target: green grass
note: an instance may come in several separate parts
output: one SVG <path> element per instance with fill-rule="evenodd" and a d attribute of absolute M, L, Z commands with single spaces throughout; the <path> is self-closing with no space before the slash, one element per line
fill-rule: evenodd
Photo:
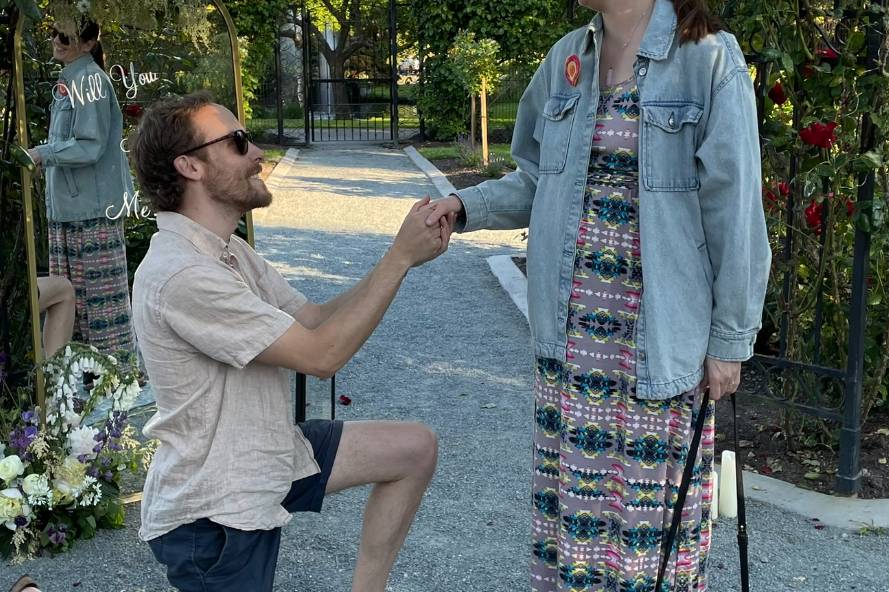
<path fill-rule="evenodd" d="M 419 148 L 418 151 L 422 156 L 429 160 L 455 159 L 459 157 L 459 151 L 457 146 L 452 144 L 448 146 L 440 146 Z"/>
<path fill-rule="evenodd" d="M 421 155 L 430 160 L 456 159 L 461 157 L 459 146 L 455 143 L 444 146 L 436 146 L 422 147 L 418 149 Z M 510 144 L 489 144 L 489 155 L 503 158 L 512 167 L 516 166 L 510 155 Z M 481 146 L 477 143 L 477 149 L 480 154 Z"/>
<path fill-rule="evenodd" d="M 256 118 L 247 120 L 247 130 L 253 132 L 262 132 L 269 129 L 276 130 L 277 128 L 277 119 L 273 119 Z M 300 117 L 299 119 L 284 119 L 284 127 L 302 129 L 305 121 Z"/>
<path fill-rule="evenodd" d="M 286 152 L 286 148 L 269 145 L 263 145 L 262 148 L 264 152 L 264 160 L 271 162 L 277 162 L 281 160 Z"/>

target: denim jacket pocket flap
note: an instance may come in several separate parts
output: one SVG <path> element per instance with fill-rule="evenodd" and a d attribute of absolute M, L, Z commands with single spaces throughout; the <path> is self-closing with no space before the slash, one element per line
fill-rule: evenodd
<path fill-rule="evenodd" d="M 703 109 L 693 104 L 683 104 L 679 105 L 647 105 L 644 109 L 646 122 L 660 128 L 669 133 L 676 133 L 686 124 L 697 124 L 703 113 Z"/>
<path fill-rule="evenodd" d="M 580 93 L 571 95 L 555 95 L 549 98 L 543 109 L 543 116 L 548 119 L 554 121 L 561 121 L 572 110 L 580 98 Z"/>

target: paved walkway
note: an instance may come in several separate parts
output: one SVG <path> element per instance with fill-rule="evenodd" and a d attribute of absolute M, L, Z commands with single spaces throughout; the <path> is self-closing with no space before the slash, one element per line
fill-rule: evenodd
<path fill-rule="evenodd" d="M 527 590 L 531 430 L 531 352 L 526 321 L 490 272 L 485 257 L 516 252 L 523 247 L 516 232 L 486 233 L 457 237 L 446 255 L 411 273 L 377 332 L 338 376 L 338 390 L 354 400 L 350 407 L 337 406 L 338 416 L 345 419 L 405 419 L 425 421 L 439 433 L 441 451 L 438 472 L 391 577 L 392 592 L 513 592 Z M 434 189 L 401 152 L 375 147 L 302 150 L 299 160 L 273 180 L 275 203 L 255 216 L 257 248 L 314 301 L 327 299 L 358 280 L 382 255 L 414 199 Z M 753 589 L 762 591 L 887 592 L 887 537 L 865 537 L 831 528 L 817 530 L 811 521 L 754 501 L 749 506 Z M 284 530 L 276 591 L 343 592 L 349 589 L 360 526 L 360 510 L 369 491 L 365 488 L 330 497 L 320 515 L 297 515 Z M 40 559 L 20 568 L 0 567 L 0 590 L 9 585 L 13 572 L 30 571 L 51 591 L 167 591 L 162 570 L 154 561 L 147 546 L 137 541 L 138 507 L 131 506 L 125 530 L 104 532 L 55 559 Z M 717 525 L 710 568 L 712 592 L 728 592 L 738 588 L 733 522 L 726 520 Z"/>

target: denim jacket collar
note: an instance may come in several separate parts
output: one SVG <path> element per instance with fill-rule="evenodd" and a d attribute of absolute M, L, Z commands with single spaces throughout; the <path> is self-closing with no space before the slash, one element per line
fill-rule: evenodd
<path fill-rule="evenodd" d="M 671 0 L 655 0 L 654 11 L 642 40 L 637 55 L 659 61 L 666 58 L 672 44 L 678 24 L 676 13 Z M 603 27 L 603 21 L 601 13 L 595 15 L 588 27 L 588 31 L 583 48 L 584 53 L 588 52 L 595 44 L 601 42 Z"/>
<path fill-rule="evenodd" d="M 90 63 L 94 61 L 92 55 L 88 54 L 84 54 L 68 64 L 64 66 L 59 77 L 64 80 L 71 80 Z"/>

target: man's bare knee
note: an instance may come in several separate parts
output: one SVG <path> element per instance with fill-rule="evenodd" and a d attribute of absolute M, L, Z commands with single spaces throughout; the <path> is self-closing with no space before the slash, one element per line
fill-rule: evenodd
<path fill-rule="evenodd" d="M 410 459 L 411 475 L 429 480 L 434 472 L 437 464 L 438 442 L 436 434 L 425 424 L 414 423 L 410 425 L 410 437 L 408 441 Z"/>
<path fill-rule="evenodd" d="M 72 306 L 76 303 L 75 296 L 75 290 L 73 285 L 70 281 L 66 280 L 63 288 L 62 289 L 62 302 L 68 305 Z"/>

